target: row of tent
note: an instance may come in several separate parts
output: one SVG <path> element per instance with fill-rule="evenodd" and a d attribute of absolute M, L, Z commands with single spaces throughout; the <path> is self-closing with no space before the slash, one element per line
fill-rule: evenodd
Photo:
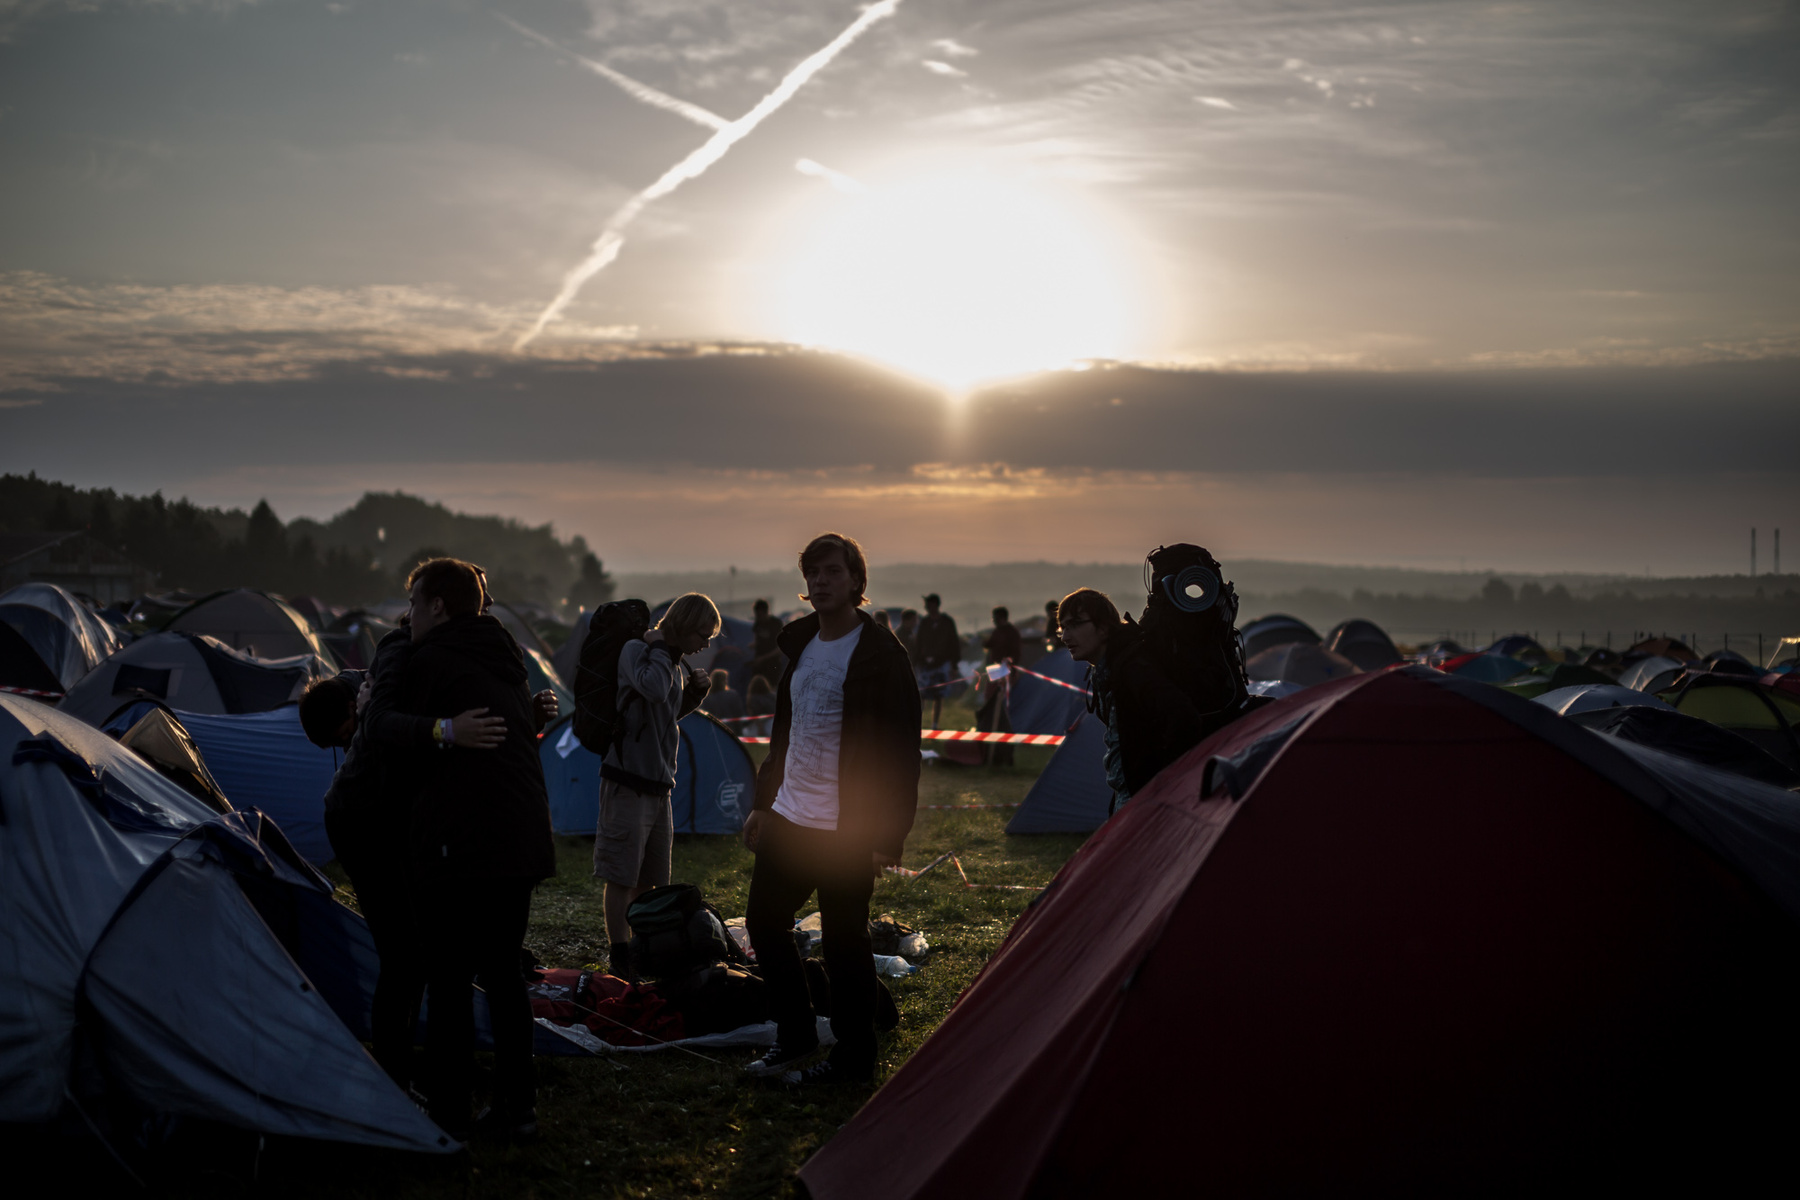
<path fill-rule="evenodd" d="M 1646 642 L 1595 666 L 1558 661 L 1529 638 L 1514 634 L 1477 653 L 1443 642 L 1427 649 L 1422 658 L 1446 674 L 1503 688 L 1524 699 L 1533 699 L 1607 736 L 1662 745 L 1685 757 L 1783 787 L 1800 787 L 1800 674 L 1755 675 L 1741 658 L 1725 651 L 1702 659 L 1677 641 Z M 1105 779 L 1103 725 L 1086 711 L 1085 693 L 1047 681 L 1043 675 L 1080 689 L 1087 670 L 1060 649 L 1008 681 L 1012 727 L 1021 733 L 1067 734 L 1006 827 L 1009 833 L 1090 832 L 1106 821 L 1114 800 Z M 1277 700 L 1332 681 L 1391 668 L 1407 660 L 1384 631 L 1368 620 L 1344 621 L 1323 638 L 1298 618 L 1279 613 L 1248 624 L 1241 634 L 1253 694 Z M 1627 716 L 1587 715 L 1622 705 L 1644 710 Z"/>

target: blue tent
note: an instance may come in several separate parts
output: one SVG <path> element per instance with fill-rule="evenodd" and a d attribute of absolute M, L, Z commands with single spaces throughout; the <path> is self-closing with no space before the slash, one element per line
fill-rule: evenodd
<path fill-rule="evenodd" d="M 756 772 L 747 750 L 727 728 L 703 712 L 693 712 L 680 721 L 679 763 L 672 801 L 675 831 L 708 834 L 734 834 L 740 831 L 753 802 Z M 547 730 L 540 744 L 540 757 L 549 794 L 552 824 L 557 833 L 588 835 L 595 832 L 598 813 L 600 757 L 580 745 L 574 736 L 569 717 L 564 717 Z"/>
<path fill-rule="evenodd" d="M 0 694 L 0 904 L 0 1122 L 45 1122 L 74 1105 L 84 1113 L 124 1105 L 149 1116 L 200 1118 L 254 1131 L 429 1152 L 455 1149 L 357 1043 L 357 1005 L 367 986 L 353 950 L 360 919 L 333 899 L 332 884 L 301 860 L 275 825 L 255 813 L 215 811 L 96 729 L 36 702 Z M 99 1070 L 77 1068 L 84 1055 L 98 1059 Z"/>
<path fill-rule="evenodd" d="M 291 843 L 310 863 L 323 864 L 334 858 L 324 827 L 323 800 L 343 753 L 319 748 L 308 741 L 300 725 L 297 706 L 290 705 L 267 712 L 239 714 L 204 714 L 177 710 L 175 715 L 192 738 L 220 789 L 236 809 L 255 809 L 275 820 Z M 119 734 L 132 727 L 154 704 L 145 700 L 120 713 L 106 724 L 105 731 Z"/>
<path fill-rule="evenodd" d="M 1020 670 L 1011 673 L 1008 700 L 1008 712 L 1013 730 L 1020 733 L 1043 734 L 1063 734 L 1086 712 L 1086 695 L 1046 682 Z M 1066 648 L 1059 647 L 1032 664 L 1029 670 L 1082 688 L 1087 686 L 1087 664 L 1074 661 Z"/>
<path fill-rule="evenodd" d="M 1006 828 L 1007 834 L 1088 832 L 1100 827 L 1110 816 L 1113 793 L 1105 779 L 1104 756 L 1105 725 L 1093 714 L 1083 714 L 1039 775 Z"/>

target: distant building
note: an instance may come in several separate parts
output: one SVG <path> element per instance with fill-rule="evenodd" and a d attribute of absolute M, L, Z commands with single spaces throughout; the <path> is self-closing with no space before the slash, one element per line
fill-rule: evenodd
<path fill-rule="evenodd" d="M 122 601 L 126 603 L 150 589 L 151 572 L 83 531 L 76 532 L 0 533 L 0 592 L 27 582 L 47 582 L 90 597 L 103 606 Z"/>

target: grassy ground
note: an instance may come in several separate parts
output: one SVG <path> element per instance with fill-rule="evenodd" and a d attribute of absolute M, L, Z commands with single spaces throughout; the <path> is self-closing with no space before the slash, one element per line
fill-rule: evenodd
<path fill-rule="evenodd" d="M 710 1051 L 710 1061 L 676 1051 L 591 1059 L 539 1059 L 541 1140 L 529 1147 L 477 1146 L 468 1157 L 441 1164 L 316 1146 L 272 1147 L 263 1154 L 257 1191 L 267 1193 L 397 1198 L 424 1195 L 661 1197 L 705 1195 L 750 1197 L 787 1195 L 798 1166 L 852 1116 L 873 1089 L 803 1096 L 740 1075 L 755 1051 Z M 877 885 L 871 911 L 888 912 L 924 931 L 933 948 L 922 971 L 888 983 L 902 1012 L 900 1028 L 882 1038 L 878 1081 L 897 1069 L 937 1026 L 1035 892 L 966 890 L 952 870 L 941 869 L 919 880 L 886 880 Z M 960 812 L 923 810 L 907 844 L 905 864 L 916 869 L 945 851 L 955 851 L 972 882 L 1043 885 L 1083 840 L 1074 836 L 1010 838 L 1002 832 L 1011 810 L 973 809 Z M 559 840 L 560 875 L 540 888 L 533 907 L 529 946 L 550 966 L 579 966 L 605 961 L 600 886 L 589 874 L 590 845 L 584 838 Z M 1019 748 L 1014 768 L 980 768 L 927 762 L 920 791 L 920 805 L 1016 804 L 1050 755 L 1049 749 Z M 753 858 L 732 838 L 682 836 L 675 845 L 674 878 L 698 884 L 727 917 L 743 913 Z M 945 711 L 946 727 L 970 725 L 965 706 Z"/>

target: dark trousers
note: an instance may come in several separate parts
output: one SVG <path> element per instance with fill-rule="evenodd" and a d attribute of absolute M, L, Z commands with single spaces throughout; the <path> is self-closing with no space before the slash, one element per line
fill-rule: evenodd
<path fill-rule="evenodd" d="M 370 1014 L 370 1034 L 375 1060 L 402 1088 L 410 1086 L 417 1017 L 425 988 L 424 963 L 414 911 L 414 894 L 404 815 L 397 819 L 378 810 L 364 808 L 326 813 L 325 825 L 334 853 L 350 877 L 360 909 L 375 944 L 380 966 Z"/>
<path fill-rule="evenodd" d="M 519 958 L 529 918 L 533 881 L 527 879 L 430 881 L 422 890 L 421 921 L 428 960 L 429 1005 L 427 1034 L 431 1111 L 435 1120 L 457 1122 L 467 1119 L 471 1101 L 473 1066 L 473 980 L 479 975 L 489 1008 L 494 1052 L 494 1103 L 497 1108 L 530 1107 L 535 1101 L 535 1073 L 532 1055 L 534 1025 Z"/>
<path fill-rule="evenodd" d="M 868 929 L 869 905 L 874 883 L 870 848 L 834 832 L 797 826 L 771 811 L 763 811 L 745 921 L 769 995 L 782 1047 L 807 1047 L 815 1041 L 816 1016 L 793 932 L 795 916 L 816 888 L 823 927 L 823 954 L 831 985 L 831 1026 L 837 1041 L 832 1057 L 835 1067 L 860 1078 L 873 1072 L 876 1052 L 874 1017 L 877 984 Z"/>

